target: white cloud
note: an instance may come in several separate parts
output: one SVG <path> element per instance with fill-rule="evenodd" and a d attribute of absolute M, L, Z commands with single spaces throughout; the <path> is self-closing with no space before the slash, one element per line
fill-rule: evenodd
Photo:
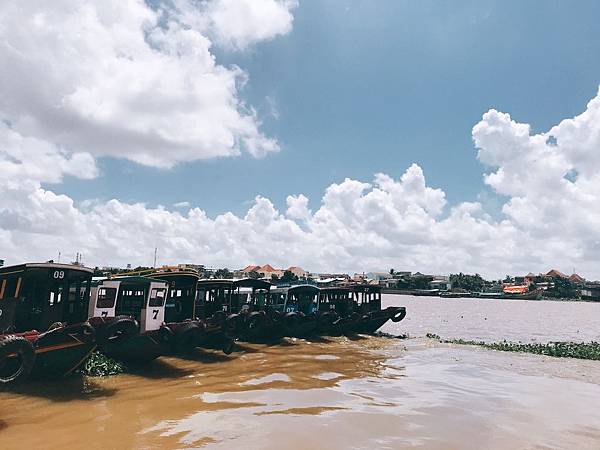
<path fill-rule="evenodd" d="M 297 0 L 213 0 L 206 2 L 183 0 L 175 0 L 176 9 L 178 10 L 180 19 L 184 22 L 206 31 L 215 39 L 218 44 L 233 50 L 242 50 L 255 43 L 273 38 L 287 33 L 292 29 L 293 19 L 292 10 L 298 6 Z"/>
<path fill-rule="evenodd" d="M 82 253 L 89 264 L 149 264 L 157 245 L 161 263 L 192 261 L 209 265 L 235 267 L 264 260 L 280 266 L 299 265 L 312 270 L 361 270 L 394 268 L 438 272 L 477 271 L 489 276 L 545 270 L 553 266 L 568 272 L 574 266 L 586 276 L 600 278 L 600 209 L 596 206 L 600 189 L 600 94 L 575 118 L 562 121 L 547 132 L 531 135 L 531 126 L 515 122 L 508 114 L 490 109 L 472 130 L 479 160 L 489 168 L 484 180 L 503 202 L 501 218 L 492 218 L 478 202 L 465 202 L 448 207 L 443 189 L 428 186 L 422 168 L 413 164 L 399 178 L 377 173 L 371 182 L 348 179 L 328 186 L 319 204 L 309 209 L 309 199 L 302 194 L 288 196 L 283 214 L 266 198 L 258 196 L 244 217 L 228 213 L 213 218 L 184 201 L 174 205 L 175 211 L 138 203 L 90 200 L 77 205 L 69 196 L 53 193 L 48 184 L 59 183 L 67 176 L 89 179 L 100 175 L 94 159 L 106 154 L 164 168 L 183 161 L 236 155 L 243 151 L 259 157 L 278 149 L 278 143 L 260 132 L 257 114 L 240 99 L 239 87 L 247 77 L 240 68 L 217 65 L 211 50 L 212 43 L 239 50 L 290 31 L 294 1 L 245 1 L 175 2 L 175 9 L 153 10 L 140 0 L 109 0 L 92 4 L 84 1 L 22 2 L 11 0 L 0 3 L 0 181 L 0 250 L 9 263 Z"/>
<path fill-rule="evenodd" d="M 220 39 L 229 36 L 233 45 L 240 48 L 289 32 L 292 22 L 290 2 L 260 1 L 234 3 L 218 0 L 193 4 L 183 0 L 177 3 L 211 24 L 210 29 L 184 22 L 182 16 L 167 6 L 154 10 L 142 0 L 105 0 L 101 2 L 58 0 L 50 2 L 7 0 L 0 3 L 0 120 L 10 122 L 13 129 L 21 135 L 48 142 L 64 151 L 85 152 L 94 156 L 110 155 L 157 167 L 170 167 L 180 162 L 239 155 L 244 150 L 257 158 L 280 149 L 277 141 L 260 132 L 260 122 L 253 109 L 241 100 L 239 90 L 247 76 L 240 68 L 220 66 L 211 51 L 210 30 L 214 29 Z M 246 28 L 239 28 L 226 20 L 245 17 Z"/>
<path fill-rule="evenodd" d="M 2 182 L 0 193 L 0 243 L 9 262 L 53 258 L 60 250 L 65 256 L 80 251 L 88 264 L 150 264 L 154 246 L 158 246 L 160 263 L 192 261 L 214 266 L 240 267 L 257 261 L 267 261 L 279 266 L 300 265 L 312 270 L 337 270 L 346 271 L 395 268 L 446 273 L 453 270 L 477 272 L 490 276 L 546 270 L 555 266 L 567 272 L 574 266 L 587 277 L 600 278 L 600 214 L 595 206 L 600 188 L 600 176 L 588 168 L 598 163 L 600 145 L 598 141 L 600 121 L 595 119 L 599 101 L 597 96 L 582 115 L 560 123 L 547 133 L 531 135 L 529 126 L 512 121 L 508 115 L 494 111 L 487 112 L 473 130 L 474 141 L 479 149 L 479 159 L 492 168 L 485 180 L 497 193 L 506 196 L 502 217 L 496 221 L 476 202 L 464 202 L 447 209 L 444 191 L 428 186 L 420 166 L 412 165 L 398 180 L 383 174 L 376 174 L 372 184 L 350 179 L 329 186 L 316 210 L 309 209 L 307 196 L 290 194 L 284 214 L 278 211 L 269 199 L 258 196 L 244 217 L 228 213 L 212 218 L 199 208 L 191 208 L 184 213 L 112 200 L 108 202 L 91 201 L 79 207 L 68 197 L 41 188 L 41 182 L 58 181 L 62 175 L 93 171 L 93 164 L 83 171 L 74 156 L 62 154 L 60 150 L 40 145 L 38 152 L 55 168 L 56 178 L 49 180 L 35 171 L 35 165 Z M 18 151 L 11 150 L 1 164 L 13 164 L 19 157 Z M 578 175 L 568 180 L 563 175 L 574 170 Z M 556 144 L 547 143 L 550 133 L 556 138 Z M 3 133 L 15 134 L 10 128 L 4 126 Z M 22 138 L 12 136 L 12 141 L 23 142 Z"/>

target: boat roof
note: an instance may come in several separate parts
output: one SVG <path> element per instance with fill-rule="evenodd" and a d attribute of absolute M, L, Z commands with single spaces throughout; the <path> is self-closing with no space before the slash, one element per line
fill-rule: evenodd
<path fill-rule="evenodd" d="M 118 277 L 110 278 L 104 281 L 119 281 L 123 284 L 137 284 L 144 283 L 159 282 L 166 283 L 165 280 L 162 280 L 154 278 L 141 276 L 120 276 Z"/>
<path fill-rule="evenodd" d="M 324 288 L 319 288 L 320 292 L 326 293 L 339 292 L 348 292 L 351 290 L 347 287 L 322 287 Z"/>
<path fill-rule="evenodd" d="M 233 281 L 233 288 L 242 287 L 247 287 L 257 289 L 270 289 L 272 285 L 270 282 L 263 280 L 259 279 L 247 278 L 242 279 L 238 279 Z"/>
<path fill-rule="evenodd" d="M 348 287 L 351 291 L 358 292 L 376 292 L 381 291 L 381 287 L 379 285 L 367 284 L 357 284 L 353 285 L 349 285 Z"/>
<path fill-rule="evenodd" d="M 309 292 L 316 293 L 322 290 L 318 287 L 313 285 L 307 284 L 302 285 L 297 285 L 281 287 L 273 288 L 272 287 L 271 292 L 276 293 L 294 293 Z"/>
<path fill-rule="evenodd" d="M 89 273 L 93 273 L 93 269 L 77 265 L 56 263 L 50 262 L 44 263 L 26 263 L 18 265 L 8 266 L 0 268 L 0 275 L 10 273 L 15 273 L 24 271 L 31 268 L 36 268 L 57 269 L 77 271 Z"/>
<path fill-rule="evenodd" d="M 154 278 L 161 278 L 186 277 L 195 278 L 196 280 L 200 279 L 198 273 L 194 271 L 186 270 L 179 271 L 175 270 L 176 271 L 159 271 L 151 273 L 147 276 Z"/>
<path fill-rule="evenodd" d="M 202 279 L 198 280 L 197 287 L 211 288 L 220 287 L 220 288 L 231 287 L 233 284 L 233 280 L 229 279 L 216 279 Z"/>

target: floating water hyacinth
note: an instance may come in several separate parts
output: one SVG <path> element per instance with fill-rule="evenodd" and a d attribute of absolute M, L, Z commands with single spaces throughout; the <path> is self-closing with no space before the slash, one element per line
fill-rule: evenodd
<path fill-rule="evenodd" d="M 594 341 L 587 343 L 565 342 L 533 343 L 517 343 L 506 341 L 491 343 L 460 339 L 442 339 L 439 335 L 427 332 L 426 337 L 437 340 L 441 343 L 448 343 L 462 345 L 475 345 L 490 349 L 502 351 L 528 353 L 544 355 L 555 357 L 571 358 L 593 360 L 600 360 L 600 343 Z"/>
<path fill-rule="evenodd" d="M 85 375 L 95 377 L 99 377 L 115 375 L 123 373 L 127 370 L 126 366 L 122 363 L 106 356 L 99 352 L 93 352 L 81 368 L 80 371 Z"/>

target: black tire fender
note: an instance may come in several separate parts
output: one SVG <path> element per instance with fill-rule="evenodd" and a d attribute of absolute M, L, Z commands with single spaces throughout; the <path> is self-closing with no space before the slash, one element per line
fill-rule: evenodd
<path fill-rule="evenodd" d="M 402 307 L 395 307 L 391 314 L 391 320 L 396 323 L 399 322 L 405 318 L 406 314 L 406 308 Z"/>
<path fill-rule="evenodd" d="M 15 336 L 9 336 L 0 340 L 0 385 L 13 385 L 25 381 L 30 375 L 34 367 L 36 356 L 33 345 L 26 338 Z M 8 364 L 9 355 L 15 354 L 20 358 L 20 363 L 13 368 L 9 369 Z"/>
<path fill-rule="evenodd" d="M 266 317 L 262 312 L 255 311 L 250 313 L 246 319 L 246 323 L 248 328 L 251 329 L 257 328 L 264 322 Z"/>
<path fill-rule="evenodd" d="M 113 320 L 105 324 L 98 329 L 96 328 L 97 342 L 101 345 L 109 341 L 114 342 L 123 340 L 135 335 L 139 332 L 139 326 L 136 320 L 130 317 L 124 316 L 114 317 Z"/>
<path fill-rule="evenodd" d="M 189 350 L 195 348 L 199 343 L 202 332 L 201 327 L 197 323 L 193 322 L 189 322 L 180 327 L 176 332 L 175 335 L 176 346 L 182 350 Z"/>
<path fill-rule="evenodd" d="M 164 325 L 163 325 L 159 328 L 158 333 L 158 337 L 160 341 L 166 344 L 170 344 L 173 343 L 175 336 L 173 332 L 168 326 Z"/>

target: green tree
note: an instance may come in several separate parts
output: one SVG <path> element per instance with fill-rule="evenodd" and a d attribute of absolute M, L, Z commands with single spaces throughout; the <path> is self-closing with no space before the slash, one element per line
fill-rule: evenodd
<path fill-rule="evenodd" d="M 453 289 L 461 289 L 472 292 L 482 292 L 487 282 L 478 274 L 473 275 L 465 274 L 461 273 L 457 274 L 450 274 L 450 281 Z"/>
<path fill-rule="evenodd" d="M 226 268 L 222 268 L 224 269 L 218 269 L 215 273 L 214 277 L 216 278 L 225 279 L 233 278 L 233 273 Z"/>
<path fill-rule="evenodd" d="M 283 283 L 290 283 L 298 280 L 298 276 L 296 276 L 293 272 L 286 270 L 280 280 Z"/>
<path fill-rule="evenodd" d="M 257 279 L 261 278 L 261 274 L 255 271 L 251 271 L 248 275 L 249 278 L 253 279 Z"/>

